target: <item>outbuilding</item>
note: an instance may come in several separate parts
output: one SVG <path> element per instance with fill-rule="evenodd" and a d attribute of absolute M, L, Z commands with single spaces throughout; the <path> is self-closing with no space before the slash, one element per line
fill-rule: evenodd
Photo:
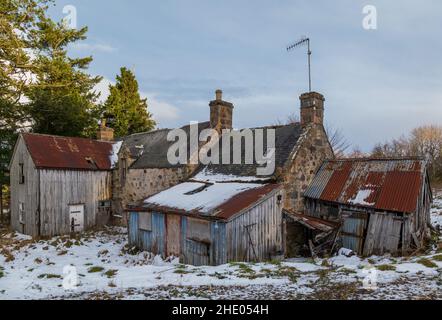
<path fill-rule="evenodd" d="M 90 139 L 26 133 L 21 133 L 17 141 L 10 164 L 11 186 L 11 225 L 13 229 L 21 233 L 33 236 L 52 236 L 78 232 L 108 223 L 111 217 L 112 177 L 112 169 L 120 143 L 115 143 Z"/>
<path fill-rule="evenodd" d="M 218 265 L 233 261 L 266 261 L 283 253 L 282 220 L 283 192 L 281 186 L 275 183 L 261 183 L 254 181 L 207 181 L 189 180 L 150 197 L 138 206 L 129 209 L 129 243 L 141 249 L 161 255 L 165 258 L 171 256 L 179 257 L 182 263 L 197 265 Z"/>
<path fill-rule="evenodd" d="M 335 221 L 341 226 L 339 233 L 342 246 L 362 255 L 366 256 L 374 254 L 381 255 L 385 253 L 400 254 L 408 253 L 422 247 L 430 225 L 430 210 L 432 198 L 426 160 L 419 158 L 407 158 L 387 159 L 366 158 L 360 159 L 328 160 L 324 161 L 304 194 L 305 200 L 305 214 L 328 221 Z"/>

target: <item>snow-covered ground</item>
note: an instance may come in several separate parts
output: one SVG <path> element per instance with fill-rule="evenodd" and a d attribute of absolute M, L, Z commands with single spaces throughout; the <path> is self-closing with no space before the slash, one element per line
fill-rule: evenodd
<path fill-rule="evenodd" d="M 159 257 L 154 257 L 144 252 L 134 252 L 133 248 L 127 248 L 126 229 L 113 227 L 104 231 L 86 233 L 75 239 L 67 237 L 56 237 L 49 240 L 36 242 L 23 235 L 3 233 L 0 238 L 0 299 L 227 299 L 419 299 L 442 299 L 442 250 L 435 246 L 423 255 L 409 258 L 395 258 L 387 256 L 362 259 L 357 257 L 336 256 L 331 258 L 314 261 L 310 259 L 291 259 L 281 262 L 255 263 L 234 263 L 218 266 L 197 267 L 179 264 L 177 260 L 164 261 Z M 432 208 L 432 223 L 442 227 L 442 194 L 438 194 Z"/>

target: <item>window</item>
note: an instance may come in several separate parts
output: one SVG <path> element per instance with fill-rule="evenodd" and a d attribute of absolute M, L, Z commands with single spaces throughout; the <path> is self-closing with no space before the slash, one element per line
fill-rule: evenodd
<path fill-rule="evenodd" d="M 25 219 L 25 215 L 24 204 L 23 202 L 19 202 L 19 223 L 24 224 Z"/>
<path fill-rule="evenodd" d="M 210 242 L 211 237 L 210 236 L 210 225 L 208 221 L 199 219 L 188 218 L 187 231 L 187 238 L 195 241 L 204 242 Z"/>
<path fill-rule="evenodd" d="M 24 165 L 23 163 L 19 163 L 19 184 L 24 184 L 25 182 L 24 169 Z"/>
<path fill-rule="evenodd" d="M 150 212 L 139 212 L 138 217 L 139 221 L 138 222 L 139 229 L 142 230 L 148 231 L 152 231 L 152 216 Z"/>

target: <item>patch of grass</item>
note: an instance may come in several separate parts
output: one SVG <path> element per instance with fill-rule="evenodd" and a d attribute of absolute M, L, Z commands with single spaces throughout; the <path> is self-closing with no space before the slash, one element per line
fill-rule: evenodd
<path fill-rule="evenodd" d="M 249 265 L 245 264 L 241 264 L 238 266 L 240 270 L 240 272 L 247 273 L 255 273 L 255 272 Z"/>
<path fill-rule="evenodd" d="M 421 264 L 429 268 L 437 268 L 438 266 L 438 265 L 429 259 L 427 258 L 422 258 L 418 260 L 417 263 Z"/>
<path fill-rule="evenodd" d="M 213 276 L 219 279 L 224 279 L 228 278 L 228 277 L 218 272 L 216 272 L 213 274 L 210 275 Z"/>
<path fill-rule="evenodd" d="M 0 268 L 0 278 L 4 277 L 4 273 Z"/>
<path fill-rule="evenodd" d="M 368 263 L 372 264 L 373 266 L 376 262 L 372 259 L 368 259 L 368 261 L 367 259 Z"/>
<path fill-rule="evenodd" d="M 88 273 L 95 273 L 100 272 L 104 270 L 104 268 L 100 266 L 92 266 L 94 267 L 90 267 L 88 270 Z"/>
<path fill-rule="evenodd" d="M 279 266 L 281 265 L 281 261 L 276 259 L 273 259 L 269 261 L 269 263 L 274 265 Z"/>
<path fill-rule="evenodd" d="M 325 267 L 329 267 L 331 266 L 328 260 L 327 259 L 323 259 L 321 263 L 321 266 Z"/>
<path fill-rule="evenodd" d="M 103 274 L 105 275 L 109 278 L 111 278 L 115 276 L 118 272 L 119 271 L 115 269 L 111 269 L 107 271 Z"/>
<path fill-rule="evenodd" d="M 110 281 L 108 284 L 109 287 L 113 288 L 117 286 L 113 281 Z"/>
<path fill-rule="evenodd" d="M 338 270 L 338 271 L 347 275 L 352 274 L 358 273 L 355 270 L 347 268 L 344 267 L 344 268 Z"/>
<path fill-rule="evenodd" d="M 296 282 L 299 275 L 297 268 L 285 266 L 278 269 L 275 273 L 276 276 L 283 277 L 288 277 L 291 282 Z"/>
<path fill-rule="evenodd" d="M 14 256 L 8 249 L 4 248 L 0 253 L 1 254 L 6 258 L 5 261 L 6 262 L 10 262 L 15 260 L 15 257 Z"/>
<path fill-rule="evenodd" d="M 384 265 L 380 265 L 376 266 L 376 270 L 377 269 L 381 271 L 395 271 L 396 269 L 396 267 L 392 265 L 386 264 L 382 264 Z"/>
<path fill-rule="evenodd" d="M 37 277 L 40 279 L 46 278 L 47 279 L 61 278 L 61 275 L 53 274 L 41 274 Z"/>
<path fill-rule="evenodd" d="M 179 268 L 175 270 L 174 273 L 181 274 L 186 274 L 190 273 L 190 272 L 184 269 L 181 269 Z"/>
<path fill-rule="evenodd" d="M 436 261 L 441 261 L 442 263 L 442 254 L 434 256 L 431 258 Z"/>

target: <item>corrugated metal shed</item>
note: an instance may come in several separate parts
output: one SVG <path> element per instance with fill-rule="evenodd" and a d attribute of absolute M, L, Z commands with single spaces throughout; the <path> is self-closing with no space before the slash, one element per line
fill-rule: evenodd
<path fill-rule="evenodd" d="M 308 189 L 304 193 L 304 197 L 343 204 L 367 207 L 382 210 L 411 213 L 416 210 L 417 200 L 424 177 L 426 162 L 420 158 L 392 159 L 384 159 L 366 158 L 360 159 L 328 160 L 323 163 Z"/>
<path fill-rule="evenodd" d="M 65 137 L 49 135 L 26 133 L 22 133 L 24 140 L 34 163 L 37 168 L 58 169 L 91 170 L 111 170 L 112 143 L 108 142 L 82 138 L 72 137 Z"/>

